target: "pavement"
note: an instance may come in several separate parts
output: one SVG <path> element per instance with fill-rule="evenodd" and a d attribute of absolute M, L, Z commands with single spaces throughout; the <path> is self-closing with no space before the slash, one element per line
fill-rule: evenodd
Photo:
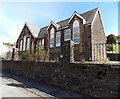
<path fill-rule="evenodd" d="M 0 95 L 2 95 L 2 97 L 30 97 L 28 98 L 30 99 L 36 98 L 35 99 L 38 97 L 40 99 L 45 99 L 49 98 L 56 99 L 83 99 L 87 98 L 91 99 L 92 98 L 78 93 L 77 93 L 67 90 L 59 88 L 55 86 L 40 82 L 30 79 L 20 76 L 16 75 L 6 72 L 2 72 L 1 76 L 0 74 L 0 80 L 1 78 L 2 82 L 0 82 L 0 88 L 2 88 L 2 92 L 0 89 Z M 3 98 L 1 99 L 5 99 L 7 98 Z M 16 99 L 18 98 L 14 98 Z"/>

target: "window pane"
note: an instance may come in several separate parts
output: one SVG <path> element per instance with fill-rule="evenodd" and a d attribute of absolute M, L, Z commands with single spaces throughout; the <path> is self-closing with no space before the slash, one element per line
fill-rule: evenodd
<path fill-rule="evenodd" d="M 50 47 L 54 47 L 54 44 L 52 43 L 50 43 Z"/>
<path fill-rule="evenodd" d="M 56 37 L 56 41 L 60 41 L 60 37 Z"/>
<path fill-rule="evenodd" d="M 66 29 L 65 31 L 64 29 L 64 40 L 67 41 L 65 40 L 70 40 L 70 29 Z"/>
<path fill-rule="evenodd" d="M 74 38 L 79 37 L 79 33 L 74 32 L 76 33 L 74 33 Z"/>
<path fill-rule="evenodd" d="M 57 48 L 59 45 L 60 47 L 60 43 L 56 43 Z"/>
<path fill-rule="evenodd" d="M 68 40 L 70 40 L 70 35 L 66 35 L 65 37 L 65 41 Z"/>
<path fill-rule="evenodd" d="M 75 38 L 77 39 L 74 39 L 74 43 L 78 43 L 79 42 L 79 38 Z"/>

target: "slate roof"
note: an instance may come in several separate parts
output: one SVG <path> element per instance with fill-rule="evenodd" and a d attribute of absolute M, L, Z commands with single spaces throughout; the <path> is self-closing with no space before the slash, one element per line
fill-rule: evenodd
<path fill-rule="evenodd" d="M 26 24 L 30 30 L 33 36 L 39 38 L 43 38 L 45 34 L 46 36 L 47 33 L 47 27 L 49 26 L 46 26 L 42 28 L 40 28 L 31 24 L 27 23 Z M 81 14 L 78 15 L 81 15 L 86 21 L 85 25 L 86 24 L 91 24 L 98 9 L 99 8 L 96 8 L 94 9 Z M 59 26 L 60 24 L 60 28 L 62 28 L 70 25 L 68 25 L 68 21 L 71 19 L 69 18 L 66 19 L 58 22 L 56 22 Z"/>
<path fill-rule="evenodd" d="M 41 28 L 39 34 L 38 33 L 38 38 L 43 38 L 45 34 L 46 36 L 47 32 L 47 28 L 48 26 Z"/>
<path fill-rule="evenodd" d="M 94 9 L 84 13 L 80 14 L 84 19 L 85 17 L 86 23 L 84 24 L 91 24 L 97 11 L 99 8 L 96 8 Z"/>
<path fill-rule="evenodd" d="M 37 38 L 40 30 L 40 28 L 36 26 L 26 22 L 25 24 L 26 24 L 33 36 Z"/>

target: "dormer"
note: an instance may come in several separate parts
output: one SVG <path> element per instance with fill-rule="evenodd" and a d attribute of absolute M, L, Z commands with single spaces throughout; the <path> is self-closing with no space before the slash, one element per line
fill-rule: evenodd
<path fill-rule="evenodd" d="M 72 16 L 68 22 L 70 24 L 72 20 L 77 19 L 82 19 L 84 25 L 86 22 L 86 20 L 80 15 L 75 11 Z"/>
<path fill-rule="evenodd" d="M 52 21 L 51 21 L 47 29 L 48 31 L 52 25 L 54 27 L 57 29 L 61 26 L 60 25 Z"/>

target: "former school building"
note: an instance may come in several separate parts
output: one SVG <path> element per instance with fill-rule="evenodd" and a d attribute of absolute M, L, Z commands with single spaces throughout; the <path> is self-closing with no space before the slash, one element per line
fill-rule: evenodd
<path fill-rule="evenodd" d="M 51 21 L 48 26 L 42 27 L 38 27 L 33 25 L 26 22 L 18 38 L 16 43 L 16 47 L 19 48 L 19 51 L 22 52 L 29 48 L 31 50 L 36 46 L 40 47 L 38 48 L 43 48 L 50 51 L 50 58 L 53 59 L 59 57 L 63 57 L 63 59 L 69 59 L 72 61 L 86 60 L 105 59 L 107 58 L 106 52 L 106 48 L 105 43 L 106 45 L 106 39 L 102 22 L 100 13 L 99 8 L 96 8 L 81 14 L 80 14 L 75 11 L 71 17 L 64 20 L 58 21 L 60 22 L 55 22 Z"/>

